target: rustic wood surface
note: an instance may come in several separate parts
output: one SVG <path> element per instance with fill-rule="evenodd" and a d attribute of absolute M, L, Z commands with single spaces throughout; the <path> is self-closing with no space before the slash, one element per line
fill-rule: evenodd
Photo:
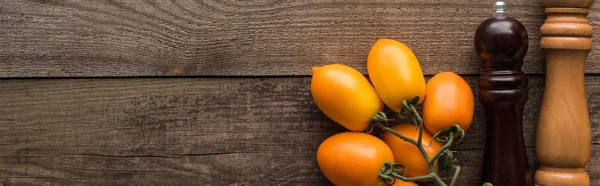
<path fill-rule="evenodd" d="M 247 1 L 141 0 L 0 0 L 0 186 L 27 185 L 330 185 L 319 171 L 314 157 L 320 141 L 344 129 L 328 119 L 316 108 L 309 94 L 310 70 L 313 65 L 345 63 L 366 74 L 366 58 L 371 44 L 379 37 L 398 39 L 411 47 L 420 60 L 425 74 L 432 75 L 441 71 L 453 71 L 465 76 L 477 96 L 477 76 L 481 65 L 473 52 L 473 34 L 477 25 L 491 14 L 492 0 L 481 1 L 403 0 L 396 1 L 270 0 Z M 536 168 L 534 135 L 543 93 L 545 66 L 539 43 L 539 29 L 545 17 L 542 1 L 507 0 L 510 15 L 519 18 L 529 31 L 530 47 L 522 69 L 531 77 L 529 99 L 524 114 L 525 142 L 532 170 Z M 600 51 L 592 50 L 586 64 L 586 88 L 592 135 L 592 156 L 587 168 L 593 186 L 600 184 L 600 99 L 595 99 L 600 93 Z M 477 185 L 481 168 L 484 143 L 483 111 L 478 102 L 474 122 L 464 142 L 454 147 L 463 169 L 458 185 Z M 600 2 L 591 8 L 590 25 L 599 30 Z M 600 47 L 599 42 L 594 42 L 594 48 Z"/>
<path fill-rule="evenodd" d="M 0 84 L 0 181 L 3 185 L 50 184 L 99 185 L 144 185 L 148 184 L 167 185 L 325 185 L 329 184 L 319 171 L 315 159 L 316 150 L 323 139 L 343 129 L 325 117 L 315 106 L 310 96 L 310 77 L 281 77 L 277 78 L 147 78 L 117 79 L 103 78 L 81 79 L 51 79 L 3 80 Z M 453 148 L 463 168 L 459 185 L 476 185 L 482 161 L 484 142 L 483 110 L 477 102 L 475 119 L 465 141 Z M 600 108 L 600 99 L 591 99 L 600 95 L 600 76 L 586 77 L 593 139 L 591 160 L 587 169 L 595 186 L 600 184 Z M 542 97 L 544 78 L 538 75 L 530 77 L 530 98 L 524 113 L 524 135 L 532 169 L 537 168 L 534 156 L 534 133 Z M 465 76 L 477 97 L 477 76 Z"/>
<path fill-rule="evenodd" d="M 491 7 L 493 0 L 480 1 L 464 0 L 449 1 L 433 0 L 420 0 L 378 1 L 364 0 L 344 1 L 322 0 L 307 1 L 303 0 L 215 1 L 172 0 L 166 1 L 150 0 L 1 0 L 0 6 L 0 77 L 68 77 L 111 76 L 213 76 L 310 75 L 310 66 L 334 63 L 348 64 L 366 73 L 364 64 L 370 47 L 377 38 L 384 37 L 400 40 L 412 48 L 422 63 L 425 74 L 431 75 L 441 71 L 452 71 L 462 74 L 479 74 L 478 58 L 473 54 L 473 33 L 479 23 L 492 15 Z M 544 72 L 543 56 L 539 44 L 539 29 L 545 17 L 542 1 L 524 0 L 507 0 L 510 15 L 519 18 L 527 28 L 531 42 L 523 69 L 527 74 L 540 74 Z M 586 73 L 600 73 L 600 52 L 593 50 L 586 64 Z M 589 16 L 594 30 L 600 30 L 598 23 L 600 3 L 595 3 Z M 595 34 L 593 40 L 600 40 L 600 35 Z M 594 48 L 600 47 L 600 42 L 594 42 Z"/>

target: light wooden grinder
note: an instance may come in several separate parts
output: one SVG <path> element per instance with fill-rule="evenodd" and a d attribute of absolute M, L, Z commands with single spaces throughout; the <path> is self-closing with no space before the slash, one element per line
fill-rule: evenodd
<path fill-rule="evenodd" d="M 593 31 L 587 16 L 594 0 L 544 0 L 545 10 L 547 18 L 541 29 L 541 44 L 546 60 L 546 79 L 544 95 L 537 128 L 536 139 L 536 153 L 540 166 L 536 172 L 534 180 L 535 185 L 552 186 L 564 186 L 575 185 L 579 186 L 590 185 L 589 176 L 584 169 L 590 158 L 591 138 L 589 120 L 584 83 L 584 71 L 586 59 L 592 47 L 592 42 L 591 38 Z"/>

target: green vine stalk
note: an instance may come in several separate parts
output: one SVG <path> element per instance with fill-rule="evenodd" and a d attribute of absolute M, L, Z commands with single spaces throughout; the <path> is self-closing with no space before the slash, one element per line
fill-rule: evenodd
<path fill-rule="evenodd" d="M 414 181 L 431 180 L 440 186 L 448 186 L 443 180 L 440 173 L 450 175 L 450 172 L 453 172 L 451 179 L 450 186 L 454 186 L 458 177 L 461 167 L 453 164 L 457 161 L 453 155 L 449 148 L 454 144 L 460 143 L 465 136 L 465 132 L 456 124 L 444 130 L 440 131 L 433 136 L 434 140 L 445 143 L 433 157 L 429 157 L 422 144 L 423 127 L 423 121 L 416 107 L 418 104 L 419 98 L 418 96 L 411 100 L 404 100 L 402 109 L 398 117 L 403 119 L 410 118 L 419 128 L 419 133 L 418 138 L 416 141 L 401 134 L 388 126 L 388 122 L 393 121 L 393 119 L 388 119 L 385 113 L 381 112 L 377 114 L 373 117 L 373 124 L 366 132 L 371 133 L 374 129 L 376 127 L 391 133 L 407 142 L 411 143 L 417 147 L 427 163 L 430 174 L 426 175 L 411 177 L 406 177 L 403 170 L 408 168 L 401 164 L 393 164 L 386 161 L 380 171 L 379 175 L 383 182 L 389 186 L 394 184 L 397 178 L 405 182 Z M 436 169 L 434 164 L 437 160 L 439 164 L 440 170 Z M 493 186 L 489 182 L 482 185 L 485 186 Z"/>

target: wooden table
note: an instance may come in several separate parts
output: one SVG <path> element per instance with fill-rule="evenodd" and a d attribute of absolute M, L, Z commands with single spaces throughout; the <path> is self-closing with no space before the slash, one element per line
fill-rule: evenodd
<path fill-rule="evenodd" d="M 274 0 L 268 1 L 114 0 L 1 0 L 0 5 L 0 144 L 0 185 L 329 185 L 316 166 L 315 151 L 322 140 L 343 129 L 325 117 L 315 106 L 309 93 L 311 66 L 335 63 L 348 64 L 366 74 L 366 56 L 376 38 L 385 37 L 399 40 L 411 47 L 420 60 L 427 78 L 440 71 L 453 71 L 463 76 L 477 94 L 480 63 L 473 51 L 473 33 L 478 24 L 491 15 L 492 0 L 482 1 L 403 0 L 399 1 L 312 1 Z M 531 167 L 535 170 L 535 130 L 543 92 L 545 67 L 539 43 L 539 29 L 545 17 L 542 1 L 508 0 L 509 14 L 520 19 L 529 31 L 530 47 L 523 68 L 530 80 L 530 97 L 524 112 L 524 134 Z M 600 185 L 600 51 L 592 49 L 586 65 L 586 88 L 592 131 L 592 157 L 586 169 L 590 175 L 592 185 Z M 453 147 L 463 169 L 458 185 L 477 185 L 481 169 L 484 143 L 484 119 L 482 107 L 477 103 L 475 119 L 463 143 Z M 600 3 L 595 3 L 589 18 L 594 30 L 599 30 Z M 600 34 L 594 34 L 593 40 L 599 41 Z M 600 48 L 600 42 L 594 42 L 594 48 Z"/>

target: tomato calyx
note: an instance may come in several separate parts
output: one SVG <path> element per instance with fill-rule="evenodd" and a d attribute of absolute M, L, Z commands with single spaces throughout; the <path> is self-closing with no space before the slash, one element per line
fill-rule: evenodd
<path fill-rule="evenodd" d="M 459 144 L 463 139 L 465 135 L 465 132 L 457 123 L 449 128 L 438 132 L 435 134 L 434 134 L 433 138 L 440 142 L 445 143 L 449 140 L 448 137 L 451 134 L 449 133 L 453 133 L 456 141 L 455 140 L 454 144 Z"/>
<path fill-rule="evenodd" d="M 388 186 L 394 185 L 396 181 L 396 179 L 399 179 L 406 182 L 410 182 L 426 180 L 431 179 L 431 175 L 421 176 L 419 176 L 408 178 L 403 174 L 403 170 L 398 168 L 399 167 L 403 168 L 405 170 L 408 168 L 404 166 L 404 165 L 396 163 L 397 164 L 391 164 L 390 162 L 386 161 L 380 171 L 379 175 L 383 182 Z"/>
<path fill-rule="evenodd" d="M 423 98 L 423 99 L 419 104 L 420 96 L 417 96 L 411 100 L 407 101 L 406 100 L 404 101 L 398 116 L 401 119 L 405 119 L 411 117 L 414 113 L 411 111 L 416 110 L 414 111 L 418 110 L 415 108 L 419 108 L 422 107 L 427 97 L 426 94 Z M 417 112 L 416 118 L 411 118 L 411 119 L 415 119 L 420 118 L 422 121 L 422 119 L 418 113 Z M 413 123 L 417 123 L 417 121 L 415 120 L 413 120 Z"/>
<path fill-rule="evenodd" d="M 370 124 L 365 132 L 371 134 L 376 126 L 379 125 L 383 125 L 387 126 L 388 122 L 393 121 L 395 120 L 393 119 L 391 119 L 387 117 L 387 116 L 384 112 L 380 111 L 380 112 L 373 116 L 371 124 Z"/>
<path fill-rule="evenodd" d="M 411 181 L 433 180 L 436 183 L 441 186 L 447 186 L 442 177 L 446 175 L 452 175 L 450 186 L 454 185 L 460 171 L 460 166 L 455 165 L 457 159 L 453 156 L 452 152 L 449 148 L 454 144 L 461 142 L 465 135 L 464 130 L 457 124 L 450 127 L 435 134 L 432 140 L 434 139 L 444 144 L 440 149 L 433 157 L 429 157 L 424 148 L 422 142 L 424 126 L 422 117 L 420 115 L 417 109 L 419 97 L 409 100 L 404 100 L 402 109 L 399 116 L 401 118 L 409 118 L 418 126 L 419 132 L 417 140 L 412 139 L 401 134 L 389 127 L 388 122 L 394 120 L 388 118 L 382 111 L 373 116 L 372 123 L 367 132 L 370 133 L 376 127 L 393 134 L 403 140 L 416 146 L 427 162 L 430 174 L 421 176 L 407 177 L 401 173 L 406 171 L 406 166 L 399 164 L 391 164 L 387 162 L 384 164 L 380 172 L 380 176 L 386 185 L 393 185 L 396 178 L 406 182 Z M 437 169 L 434 165 L 437 160 L 441 164 Z M 400 169 L 402 166 L 405 170 Z"/>
<path fill-rule="evenodd" d="M 399 177 L 403 177 L 406 176 L 402 173 L 406 172 L 403 170 L 406 170 L 406 166 L 405 166 L 401 164 L 393 164 L 386 160 L 383 166 L 380 170 L 379 176 L 386 185 L 391 185 L 395 184 L 396 180 L 395 178 Z M 402 168 L 404 169 L 399 169 Z"/>

